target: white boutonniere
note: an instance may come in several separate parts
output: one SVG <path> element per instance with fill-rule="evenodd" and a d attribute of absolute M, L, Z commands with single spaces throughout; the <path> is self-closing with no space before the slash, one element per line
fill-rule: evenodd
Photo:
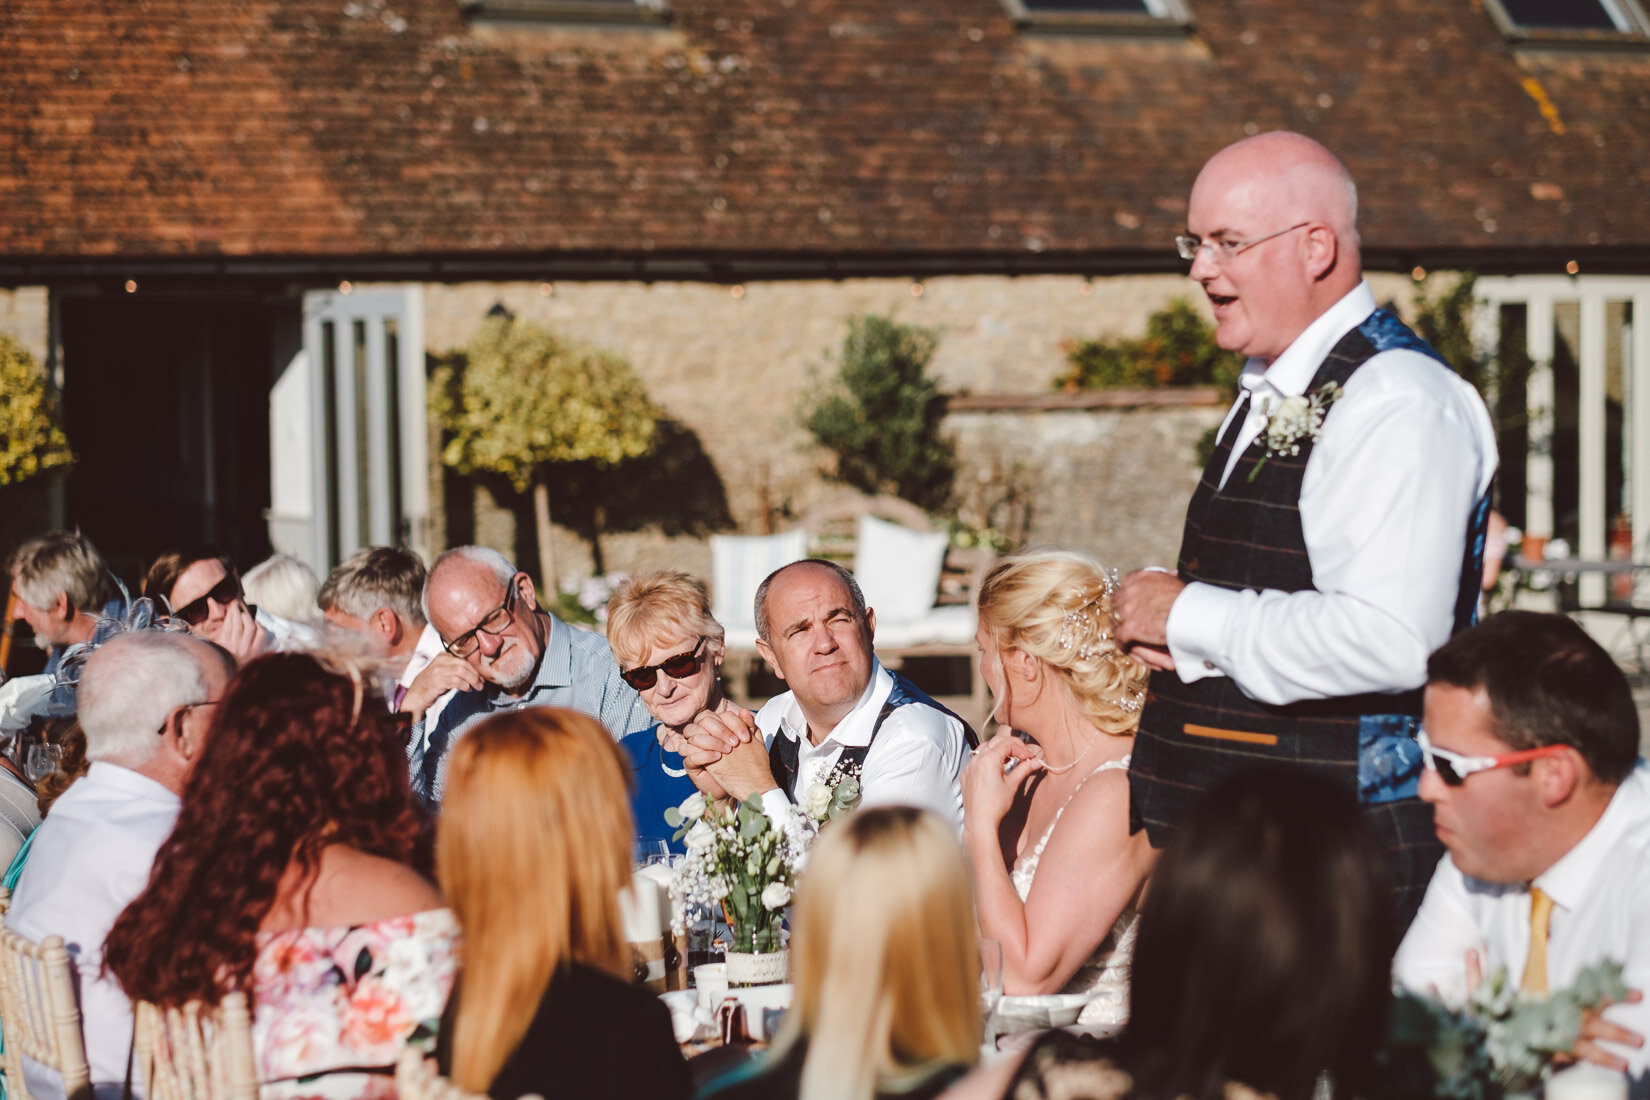
<path fill-rule="evenodd" d="M 1247 480 L 1252 482 L 1271 457 L 1278 456 L 1295 456 L 1299 454 L 1301 441 L 1309 438 L 1314 444 L 1320 439 L 1327 408 L 1345 393 L 1337 382 L 1328 382 L 1317 390 L 1306 394 L 1292 396 L 1268 404 L 1263 411 L 1266 416 L 1266 453 L 1250 471 Z"/>
<path fill-rule="evenodd" d="M 860 775 L 861 767 L 859 763 L 844 763 L 840 761 L 824 779 L 810 784 L 802 796 L 802 807 L 809 818 L 817 823 L 824 823 L 856 807 L 861 799 Z"/>

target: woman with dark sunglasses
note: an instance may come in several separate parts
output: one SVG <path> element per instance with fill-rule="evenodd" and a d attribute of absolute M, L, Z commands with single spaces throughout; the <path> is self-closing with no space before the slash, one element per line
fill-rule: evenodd
<path fill-rule="evenodd" d="M 670 838 L 673 831 L 664 821 L 664 809 L 678 805 L 698 790 L 682 759 L 683 731 L 702 713 L 730 708 L 717 673 L 724 654 L 724 630 L 711 614 L 705 585 L 685 572 L 664 571 L 634 577 L 621 584 L 608 604 L 607 636 L 623 679 L 638 692 L 659 726 L 625 737 L 621 742 L 633 765 L 632 811 L 638 835 Z M 671 851 L 682 852 L 681 841 L 671 841 Z M 714 785 L 707 775 L 699 783 Z"/>

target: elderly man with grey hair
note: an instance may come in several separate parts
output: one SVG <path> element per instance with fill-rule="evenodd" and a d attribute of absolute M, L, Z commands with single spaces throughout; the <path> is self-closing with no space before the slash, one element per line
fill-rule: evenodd
<path fill-rule="evenodd" d="M 31 855 L 18 881 L 5 925 L 34 941 L 53 934 L 62 936 L 79 972 L 82 1015 L 91 1080 L 99 1097 L 121 1094 L 132 1037 L 132 1006 L 116 982 L 102 973 L 103 942 L 116 917 L 145 888 L 156 853 L 171 832 L 180 808 L 180 794 L 203 748 L 214 704 L 223 696 L 233 671 L 232 658 L 216 645 L 191 636 L 159 631 L 140 631 L 111 638 L 87 662 L 79 683 L 79 719 L 86 736 L 90 770 L 62 795 L 35 834 Z M 57 1073 L 26 1062 L 27 1089 L 42 1100 L 63 1098 L 64 1088 Z"/>
<path fill-rule="evenodd" d="M 530 706 L 562 706 L 599 719 L 616 741 L 656 724 L 637 692 L 624 683 L 605 637 L 570 627 L 539 605 L 531 578 L 496 551 L 477 545 L 449 549 L 432 565 L 424 593 L 423 609 L 449 654 L 466 662 L 486 683 L 478 689 L 457 693 L 435 722 L 415 725 L 412 736 L 413 786 L 432 806 L 440 805 L 447 752 L 470 725 L 491 713 Z"/>
<path fill-rule="evenodd" d="M 408 714 L 412 721 L 433 725 L 454 691 L 478 690 L 486 685 L 479 672 L 463 660 L 445 652 L 439 634 L 428 622 L 421 603 L 428 572 L 417 553 L 406 547 L 372 546 L 356 550 L 335 568 L 320 587 L 316 600 L 330 628 L 356 639 L 398 679 L 385 693 L 390 709 Z"/>

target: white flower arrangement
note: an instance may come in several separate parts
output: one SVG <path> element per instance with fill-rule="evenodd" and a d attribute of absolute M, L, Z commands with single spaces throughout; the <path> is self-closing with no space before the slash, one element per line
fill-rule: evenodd
<path fill-rule="evenodd" d="M 1298 456 L 1302 440 L 1309 439 L 1314 443 L 1320 440 L 1327 408 L 1345 394 L 1343 389 L 1337 382 L 1328 382 L 1317 390 L 1306 394 L 1293 395 L 1276 402 L 1270 402 L 1262 409 L 1266 418 L 1266 453 L 1250 472 L 1247 480 L 1253 481 L 1270 458 Z"/>
<path fill-rule="evenodd" d="M 813 833 L 799 817 L 789 814 L 781 822 L 769 818 L 755 798 L 723 810 L 697 793 L 665 812 L 665 818 L 689 851 L 676 869 L 671 885 L 673 931 L 681 935 L 690 916 L 722 910 L 734 935 L 730 950 L 749 953 L 774 952 L 781 948 L 780 932 L 785 908 L 789 903 Z"/>
<path fill-rule="evenodd" d="M 860 763 L 844 763 L 840 761 L 824 779 L 809 784 L 802 796 L 801 807 L 811 821 L 822 824 L 857 807 L 861 799 Z"/>

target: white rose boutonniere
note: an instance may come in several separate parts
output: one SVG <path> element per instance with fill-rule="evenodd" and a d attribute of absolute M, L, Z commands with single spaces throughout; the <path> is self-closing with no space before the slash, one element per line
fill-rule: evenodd
<path fill-rule="evenodd" d="M 1345 393 L 1339 383 L 1329 382 L 1314 392 L 1291 396 L 1269 404 L 1263 410 L 1267 418 L 1265 430 L 1266 453 L 1250 471 L 1247 480 L 1252 482 L 1270 458 L 1277 456 L 1297 456 L 1303 439 L 1316 442 L 1320 439 L 1327 409 Z"/>
<path fill-rule="evenodd" d="M 803 807 L 809 818 L 815 821 L 821 821 L 825 819 L 832 797 L 832 790 L 822 782 L 817 782 L 810 785 L 805 792 L 803 800 Z"/>

